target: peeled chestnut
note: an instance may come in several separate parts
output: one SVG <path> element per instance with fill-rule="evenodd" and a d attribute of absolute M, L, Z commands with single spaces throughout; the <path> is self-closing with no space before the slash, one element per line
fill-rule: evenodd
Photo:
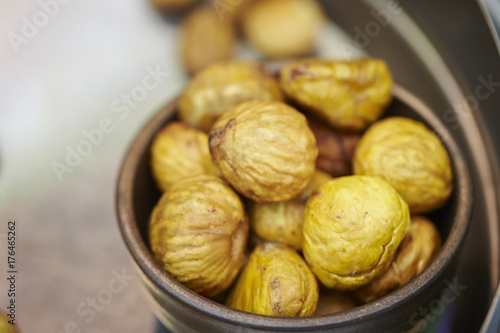
<path fill-rule="evenodd" d="M 187 178 L 175 183 L 169 191 L 165 192 L 154 209 L 150 218 L 149 237 L 152 251 L 156 259 L 164 269 L 185 286 L 204 296 L 211 297 L 228 288 L 236 277 L 243 263 L 244 255 L 248 233 L 248 222 L 242 202 L 236 193 L 219 178 L 212 176 L 203 175 Z"/>
<path fill-rule="evenodd" d="M 303 250 L 306 260 L 317 277 L 327 287 L 342 290 L 353 290 L 370 282 L 382 273 L 391 263 L 398 247 L 405 235 L 409 225 L 410 217 L 408 206 L 401 197 L 388 183 L 381 179 L 367 176 L 345 176 L 330 181 L 317 188 L 306 204 L 304 227 L 304 243 Z"/>
<path fill-rule="evenodd" d="M 230 294 L 226 304 L 231 307 L 244 311 L 273 316 L 297 317 L 314 315 L 318 301 L 318 285 L 312 272 L 299 254 L 294 250 L 283 244 L 265 243 L 256 247 L 250 256 L 247 263 Z"/>
<path fill-rule="evenodd" d="M 212 128 L 209 135 L 209 146 L 214 163 L 220 170 L 224 178 L 241 194 L 257 202 L 284 202 L 297 196 L 305 189 L 315 170 L 315 162 L 318 152 L 314 136 L 308 126 L 305 116 L 292 107 L 281 102 L 271 101 L 254 101 L 239 104 L 230 109 L 219 118 Z"/>

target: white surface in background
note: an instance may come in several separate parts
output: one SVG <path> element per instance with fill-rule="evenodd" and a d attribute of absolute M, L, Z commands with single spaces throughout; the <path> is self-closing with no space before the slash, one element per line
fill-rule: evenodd
<path fill-rule="evenodd" d="M 95 1 L 73 1 L 61 6 L 59 13 L 49 21 L 27 45 L 21 45 L 17 55 L 6 38 L 9 32 L 20 34 L 24 15 L 29 18 L 40 9 L 36 1 L 4 1 L 0 2 L 0 154 L 0 228 L 3 232 L 8 218 L 18 219 L 18 260 L 19 266 L 17 319 L 22 332 L 64 332 L 66 323 L 74 321 L 83 332 L 152 332 L 155 322 L 138 289 L 139 281 L 134 280 L 88 323 L 89 316 L 80 316 L 76 311 L 79 304 L 98 294 L 114 276 L 111 270 L 133 272 L 114 217 L 114 195 L 115 181 L 121 157 L 134 134 L 147 119 L 181 89 L 185 82 L 185 77 L 176 60 L 175 28 L 156 14 L 145 1 L 129 0 Z M 65 174 L 61 184 L 52 170 L 52 161 L 64 162 L 67 146 L 74 148 L 83 137 L 82 130 L 96 128 L 100 120 L 107 117 L 114 120 L 116 127 L 71 174 Z M 110 110 L 112 101 L 143 82 L 147 66 L 154 68 L 158 66 L 169 75 L 157 89 L 149 93 L 146 99 L 122 121 Z M 5 281 L 2 277 L 0 284 L 0 307 L 6 306 Z M 0 244 L 2 273 L 5 254 L 4 244 Z"/>
<path fill-rule="evenodd" d="M 63 333 L 68 322 L 75 322 L 82 331 L 91 333 L 136 332 L 152 332 L 155 322 L 141 295 L 138 280 L 134 280 L 88 323 L 76 311 L 79 305 L 105 289 L 113 275 L 112 270 L 134 273 L 116 224 L 114 212 L 114 198 L 115 182 L 121 158 L 133 137 L 147 119 L 181 90 L 187 80 L 177 58 L 176 28 L 153 11 L 145 0 L 71 0 L 25 45 L 21 45 L 17 55 L 6 38 L 9 32 L 20 34 L 24 16 L 30 19 L 40 8 L 37 1 L 17 0 L 0 0 L 0 233 L 4 232 L 8 218 L 18 219 L 18 261 L 19 267 L 17 320 L 22 333 Z M 54 161 L 65 163 L 67 145 L 73 148 L 83 139 L 82 130 L 96 129 L 103 118 L 110 118 L 116 127 L 71 173 L 64 175 L 61 183 L 51 167 Z M 170 75 L 123 121 L 111 110 L 111 103 L 122 94 L 129 94 L 134 87 L 141 85 L 148 66 L 154 68 L 158 66 Z M 321 56 L 344 57 L 339 43 L 349 39 L 331 23 L 321 38 L 319 52 Z M 0 307 L 4 308 L 7 302 L 5 278 L 0 278 Z M 4 272 L 5 245 L 0 238 L 0 270 Z M 253 54 L 243 45 L 239 53 L 254 58 Z"/>

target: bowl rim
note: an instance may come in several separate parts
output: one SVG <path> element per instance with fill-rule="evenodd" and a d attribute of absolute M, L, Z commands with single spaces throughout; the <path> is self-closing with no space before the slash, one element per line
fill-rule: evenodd
<path fill-rule="evenodd" d="M 133 209 L 133 193 L 135 173 L 143 153 L 148 148 L 154 135 L 175 112 L 180 98 L 175 99 L 153 116 L 134 138 L 123 160 L 117 181 L 115 206 L 120 232 L 128 250 L 136 265 L 147 279 L 161 291 L 194 311 L 201 312 L 216 320 L 234 325 L 249 327 L 256 329 L 286 329 L 342 327 L 364 320 L 382 315 L 391 311 L 407 302 L 408 296 L 420 294 L 440 276 L 452 262 L 461 247 L 470 225 L 473 201 L 470 175 L 467 165 L 459 148 L 449 131 L 442 123 L 437 115 L 417 97 L 402 87 L 396 84 L 393 89 L 393 96 L 397 99 L 413 108 L 430 126 L 440 138 L 449 153 L 454 171 L 455 189 L 459 202 L 449 234 L 438 255 L 425 269 L 408 283 L 376 301 L 362 305 L 350 310 L 325 315 L 293 318 L 268 316 L 237 310 L 215 302 L 192 291 L 178 282 L 159 266 L 141 236 Z"/>

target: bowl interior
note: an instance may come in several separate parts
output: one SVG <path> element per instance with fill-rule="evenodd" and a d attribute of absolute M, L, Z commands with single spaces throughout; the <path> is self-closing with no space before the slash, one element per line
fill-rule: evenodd
<path fill-rule="evenodd" d="M 470 218 L 471 200 L 470 178 L 466 165 L 460 152 L 450 134 L 435 114 L 416 97 L 397 85 L 394 91 L 395 98 L 383 117 L 398 116 L 407 117 L 424 123 L 440 137 L 449 153 L 454 171 L 454 190 L 448 202 L 440 209 L 427 215 L 437 226 L 443 239 L 443 248 L 435 260 L 416 278 L 390 295 L 352 310 L 324 316 L 329 322 L 339 322 L 375 312 L 395 305 L 407 295 L 420 291 L 440 274 L 455 255 L 465 236 Z M 161 111 L 144 127 L 136 138 L 125 158 L 118 181 L 117 196 L 117 210 L 121 232 L 132 256 L 142 271 L 153 281 L 160 281 L 166 293 L 171 292 L 169 285 L 177 283 L 165 272 L 160 269 L 150 252 L 147 232 L 150 214 L 161 195 L 152 177 L 149 163 L 150 159 L 149 147 L 156 133 L 166 124 L 174 119 L 177 106 L 177 99 Z M 279 319 L 247 313 L 228 308 L 222 305 L 215 305 L 216 311 L 212 315 L 226 319 L 230 317 L 235 320 L 244 319 L 248 322 L 257 323 L 269 324 L 278 322 L 279 327 L 286 327 L 285 323 L 291 319 Z M 214 308 L 213 302 L 202 297 L 183 287 L 182 295 L 175 295 L 190 305 L 200 308 L 210 304 L 210 309 Z M 302 319 L 304 325 L 314 323 L 307 319 L 293 318 L 296 325 Z"/>

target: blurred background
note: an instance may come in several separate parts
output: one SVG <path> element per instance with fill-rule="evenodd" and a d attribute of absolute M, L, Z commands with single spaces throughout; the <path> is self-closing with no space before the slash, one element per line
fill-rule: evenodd
<path fill-rule="evenodd" d="M 450 2 L 400 0 L 395 8 L 394 1 L 321 1 L 322 15 L 311 9 L 313 31 L 314 39 L 310 44 L 305 36 L 299 49 L 282 44 L 267 43 L 244 17 L 254 1 L 207 1 L 203 10 L 196 1 L 98 0 L 0 0 L 0 188 L 0 309 L 7 305 L 6 258 L 6 228 L 8 219 L 17 220 L 17 322 L 22 332 L 58 333 L 76 331 L 94 333 L 162 331 L 145 302 L 117 226 L 114 210 L 114 192 L 119 166 L 129 144 L 137 132 L 154 113 L 180 93 L 191 75 L 210 62 L 233 57 L 256 59 L 279 59 L 307 55 L 335 58 L 348 58 L 372 55 L 386 59 L 398 82 L 413 91 L 441 115 L 472 97 L 480 78 L 492 78 L 491 96 L 477 105 L 466 104 L 470 116 L 460 121 L 470 123 L 453 131 L 468 157 L 476 179 L 476 211 L 459 274 L 470 288 L 428 327 L 429 332 L 476 332 L 485 320 L 498 280 L 498 196 L 496 156 L 500 150 L 499 105 L 500 64 L 493 31 L 500 26 L 500 6 L 497 0 L 481 2 L 462 0 Z M 268 15 L 269 26 L 260 27 L 265 32 L 284 33 L 281 40 L 301 38 L 300 20 L 289 20 L 293 12 L 275 10 Z M 396 8 L 387 21 L 371 12 L 370 7 L 376 12 Z M 379 32 L 364 30 L 370 22 L 378 22 Z M 121 291 L 108 293 L 114 282 Z M 466 313 L 468 322 L 462 325 L 460 317 Z"/>

